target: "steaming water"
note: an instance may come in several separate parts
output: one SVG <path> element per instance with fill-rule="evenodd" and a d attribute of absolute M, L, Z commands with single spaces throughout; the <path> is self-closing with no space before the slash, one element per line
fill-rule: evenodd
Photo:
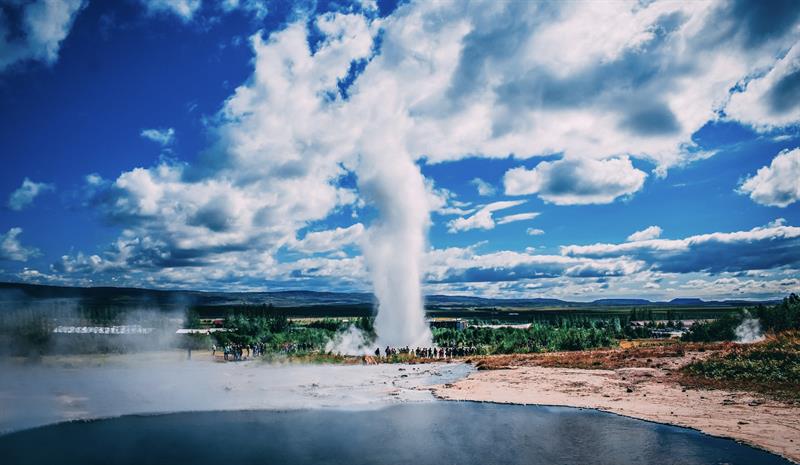
<path fill-rule="evenodd" d="M 530 465 L 587 464 L 609 465 L 642 464 L 789 464 L 785 459 L 725 439 L 713 438 L 691 430 L 640 421 L 605 413 L 577 409 L 448 402 L 427 404 L 403 404 L 372 411 L 345 411 L 323 410 L 183 413 L 159 416 L 127 417 L 91 422 L 76 422 L 45 427 L 0 437 L 0 456 L 8 464 L 52 464 L 56 456 L 58 464 L 133 464 L 156 463 L 229 464 L 437 464 L 526 464 Z"/>
<path fill-rule="evenodd" d="M 245 362 L 222 364 L 203 360 L 195 354 L 195 360 L 190 362 L 178 359 L 186 354 L 160 354 L 156 355 L 140 354 L 105 358 L 92 356 L 64 358 L 39 364 L 0 363 L 0 433 L 70 420 L 100 418 L 142 413 L 162 413 L 186 411 L 264 409 L 296 409 L 316 407 L 333 407 L 362 409 L 400 402 L 430 402 L 435 400 L 428 390 L 416 388 L 430 384 L 451 382 L 468 374 L 473 368 L 464 364 L 403 365 L 388 364 L 363 366 L 324 365 L 320 366 L 275 366 L 257 362 Z M 158 357 L 170 356 L 170 361 Z"/>

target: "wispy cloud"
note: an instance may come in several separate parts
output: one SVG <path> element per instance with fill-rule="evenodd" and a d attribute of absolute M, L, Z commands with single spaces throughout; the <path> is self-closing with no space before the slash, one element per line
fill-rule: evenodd
<path fill-rule="evenodd" d="M 509 215 L 501 217 L 497 220 L 497 224 L 505 224 L 513 222 L 529 220 L 534 219 L 541 214 L 537 212 L 528 212 L 526 213 L 522 213 Z"/>
<path fill-rule="evenodd" d="M 56 190 L 53 184 L 34 182 L 26 177 L 23 181 L 22 185 L 11 194 L 7 202 L 9 208 L 16 211 L 20 211 L 31 205 L 36 197 L 45 192 Z"/>
<path fill-rule="evenodd" d="M 496 194 L 496 188 L 491 184 L 487 182 L 480 178 L 475 178 L 470 181 L 477 189 L 479 195 L 484 196 L 492 196 Z"/>
<path fill-rule="evenodd" d="M 0 234 L 0 260 L 9 260 L 25 262 L 30 258 L 39 255 L 38 249 L 31 247 L 26 247 L 22 245 L 19 239 L 19 235 L 24 231 L 18 227 L 10 228 L 5 234 Z"/>
<path fill-rule="evenodd" d="M 13 65 L 30 61 L 38 61 L 50 65 L 57 61 L 62 42 L 68 35 L 79 12 L 85 7 L 88 2 L 81 0 L 62 0 L 58 1 L 37 0 L 29 2 L 4 2 L 3 9 L 7 8 L 12 11 L 16 10 L 13 16 L 6 16 L 6 10 L 0 10 L 0 72 Z M 20 24 L 10 31 L 8 19 L 19 18 Z"/>
<path fill-rule="evenodd" d="M 170 14 L 174 15 L 185 22 L 191 21 L 195 14 L 202 5 L 202 0 L 140 0 L 150 14 Z"/>
<path fill-rule="evenodd" d="M 172 128 L 164 128 L 162 129 L 145 129 L 141 131 L 140 135 L 144 138 L 152 141 L 157 143 L 163 147 L 169 146 L 174 142 L 175 138 L 175 130 Z"/>
<path fill-rule="evenodd" d="M 483 229 L 487 230 L 495 228 L 496 223 L 493 217 L 493 212 L 510 208 L 520 205 L 526 202 L 525 200 L 517 200 L 513 201 L 499 201 L 488 204 L 478 209 L 476 213 L 468 217 L 463 217 L 457 218 L 448 222 L 448 232 L 453 233 L 475 229 Z"/>

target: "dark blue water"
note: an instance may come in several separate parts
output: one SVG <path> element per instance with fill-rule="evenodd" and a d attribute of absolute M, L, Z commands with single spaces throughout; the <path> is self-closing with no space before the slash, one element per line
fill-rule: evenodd
<path fill-rule="evenodd" d="M 402 464 L 406 465 L 489 464 L 606 464 L 613 465 L 636 464 L 790 464 L 779 457 L 731 441 L 707 436 L 691 430 L 655 424 L 590 410 L 472 403 L 435 402 L 416 404 L 403 404 L 372 411 L 339 411 L 331 410 L 180 413 L 154 416 L 130 416 L 105 420 L 59 424 L 0 436 L 0 461 L 4 464 L 211 464 L 216 465 L 273 464 Z"/>

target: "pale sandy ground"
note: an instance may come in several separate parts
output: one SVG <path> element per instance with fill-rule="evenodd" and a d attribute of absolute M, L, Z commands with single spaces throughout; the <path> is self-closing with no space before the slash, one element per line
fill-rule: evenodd
<path fill-rule="evenodd" d="M 503 370 L 477 371 L 456 382 L 437 386 L 432 389 L 437 398 L 452 400 L 489 401 L 502 403 L 533 404 L 591 408 L 646 420 L 696 429 L 715 436 L 726 437 L 770 451 L 800 464 L 800 407 L 767 400 L 753 394 L 715 390 L 684 389 L 678 383 L 672 382 L 668 369 L 646 368 L 623 368 L 615 370 L 592 370 L 522 366 Z"/>

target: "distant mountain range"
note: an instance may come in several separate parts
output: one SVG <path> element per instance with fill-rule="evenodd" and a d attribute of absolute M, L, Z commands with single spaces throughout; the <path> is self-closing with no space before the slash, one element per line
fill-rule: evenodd
<path fill-rule="evenodd" d="M 0 307 L 33 302 L 42 303 L 57 300 L 77 302 L 83 305 L 106 306 L 151 306 L 160 308 L 195 306 L 256 305 L 272 305 L 276 307 L 342 306 L 373 306 L 376 300 L 371 293 L 357 293 L 302 291 L 249 292 L 214 292 L 111 287 L 69 287 L 15 283 L 0 283 Z M 761 303 L 770 304 L 776 301 L 754 301 L 738 300 L 706 301 L 696 298 L 676 298 L 666 302 L 652 301 L 644 299 L 600 299 L 590 302 L 575 302 L 551 298 L 507 299 L 487 298 L 471 296 L 427 295 L 426 306 L 430 308 L 495 307 L 513 307 L 524 308 L 551 307 L 574 308 L 619 306 L 736 307 Z"/>

